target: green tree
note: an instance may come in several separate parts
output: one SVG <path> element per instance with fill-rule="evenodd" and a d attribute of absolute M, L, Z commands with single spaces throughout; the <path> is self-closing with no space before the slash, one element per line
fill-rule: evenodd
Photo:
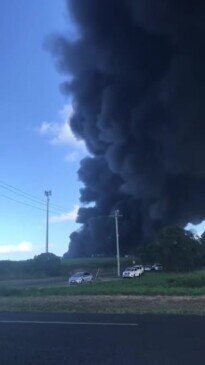
<path fill-rule="evenodd" d="M 161 230 L 156 241 L 156 243 L 145 248 L 144 259 L 146 258 L 153 262 L 153 261 L 161 263 L 166 271 L 188 271 L 198 267 L 201 265 L 201 254 L 200 241 L 194 238 L 193 232 L 187 231 L 180 227 L 169 227 Z"/>
<path fill-rule="evenodd" d="M 37 273 L 43 274 L 47 276 L 57 276 L 60 274 L 61 266 L 61 259 L 57 256 L 51 253 L 43 253 L 39 255 L 34 257 L 32 264 L 34 273 L 39 274 Z"/>

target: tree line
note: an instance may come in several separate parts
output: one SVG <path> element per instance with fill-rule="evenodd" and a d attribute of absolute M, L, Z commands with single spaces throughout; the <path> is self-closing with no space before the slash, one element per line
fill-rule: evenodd
<path fill-rule="evenodd" d="M 180 227 L 169 227 L 161 230 L 156 238 L 152 243 L 138 247 L 135 253 L 136 259 L 142 264 L 147 264 L 160 263 L 163 267 L 165 271 L 185 272 L 205 267 L 205 231 L 200 237 L 191 232 Z M 75 267 L 70 261 L 67 252 L 62 258 L 50 253 L 43 253 L 31 259 L 23 261 L 0 261 L 0 278 L 42 277 L 63 276 L 68 275 L 69 270 Z M 84 267 L 82 262 L 81 266 Z M 93 260 L 97 260 L 94 257 Z"/>
<path fill-rule="evenodd" d="M 163 266 L 165 271 L 172 271 L 181 272 L 190 271 L 205 266 L 205 231 L 200 237 L 196 235 L 192 232 L 184 229 L 180 227 L 169 227 L 161 230 L 158 235 L 154 242 L 145 246 L 139 248 L 138 254 L 140 257 L 143 263 L 149 263 L 158 262 Z"/>

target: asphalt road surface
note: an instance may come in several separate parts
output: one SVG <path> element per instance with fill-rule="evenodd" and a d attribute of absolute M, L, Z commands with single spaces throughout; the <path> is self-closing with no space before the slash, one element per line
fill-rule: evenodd
<path fill-rule="evenodd" d="M 205 364 L 205 317 L 193 316 L 138 315 L 60 314 L 19 313 L 0 313 L 0 365 L 53 365 L 81 365 L 116 365 L 174 365 Z"/>

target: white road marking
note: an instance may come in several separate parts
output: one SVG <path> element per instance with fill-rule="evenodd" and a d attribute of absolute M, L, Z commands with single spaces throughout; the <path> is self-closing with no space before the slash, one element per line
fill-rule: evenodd
<path fill-rule="evenodd" d="M 103 322 L 72 322 L 54 321 L 30 321 L 12 320 L 0 320 L 0 325 L 1 323 L 4 324 L 48 324 L 67 325 L 87 325 L 106 326 L 138 326 L 138 324 L 136 323 L 127 323 Z"/>

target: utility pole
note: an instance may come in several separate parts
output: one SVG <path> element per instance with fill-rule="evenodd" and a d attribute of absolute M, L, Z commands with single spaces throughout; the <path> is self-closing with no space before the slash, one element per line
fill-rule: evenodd
<path fill-rule="evenodd" d="M 117 261 L 117 276 L 120 277 L 120 258 L 119 243 L 119 239 L 118 222 L 118 218 L 121 217 L 119 210 L 115 210 L 114 213 L 115 222 L 116 234 L 116 245 Z"/>
<path fill-rule="evenodd" d="M 50 199 L 49 198 L 52 194 L 52 192 L 50 191 L 45 191 L 45 195 L 47 198 L 47 206 L 46 221 L 46 253 L 48 253 L 49 237 L 49 203 Z"/>

